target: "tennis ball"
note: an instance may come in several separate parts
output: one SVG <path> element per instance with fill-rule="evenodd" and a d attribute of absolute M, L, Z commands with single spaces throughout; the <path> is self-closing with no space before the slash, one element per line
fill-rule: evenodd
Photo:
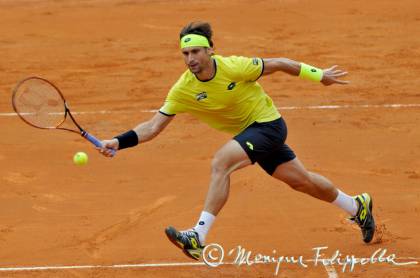
<path fill-rule="evenodd" d="M 73 157 L 73 161 L 75 165 L 83 165 L 87 164 L 88 160 L 88 155 L 86 153 L 82 152 L 77 152 Z"/>

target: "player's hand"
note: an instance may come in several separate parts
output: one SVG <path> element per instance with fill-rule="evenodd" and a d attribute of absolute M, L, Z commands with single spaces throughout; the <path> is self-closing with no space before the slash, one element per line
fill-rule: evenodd
<path fill-rule="evenodd" d="M 340 70 L 336 70 L 336 68 L 339 66 L 335 65 L 331 67 L 323 70 L 323 77 L 321 81 L 321 83 L 327 86 L 334 84 L 339 84 L 344 85 L 350 83 L 350 81 L 346 81 L 338 79 L 339 78 L 344 76 L 347 75 L 348 72 Z"/>
<path fill-rule="evenodd" d="M 107 157 L 112 157 L 115 155 L 111 152 L 112 148 L 114 150 L 118 150 L 119 146 L 119 142 L 118 139 L 114 139 L 116 138 L 109 140 L 104 140 L 101 142 L 103 147 L 101 148 L 96 148 L 101 154 Z"/>

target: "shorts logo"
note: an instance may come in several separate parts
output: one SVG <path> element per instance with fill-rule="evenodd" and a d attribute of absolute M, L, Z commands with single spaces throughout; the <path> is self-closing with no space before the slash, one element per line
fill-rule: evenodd
<path fill-rule="evenodd" d="M 185 43 L 191 41 L 191 38 L 186 38 L 184 41 Z"/>
<path fill-rule="evenodd" d="M 206 223 L 204 221 L 200 221 L 199 224 L 200 225 L 204 225 Z"/>
<path fill-rule="evenodd" d="M 248 141 L 246 143 L 249 149 L 251 150 L 255 149 L 254 148 L 253 144 Z"/>
<path fill-rule="evenodd" d="M 200 101 L 207 98 L 207 93 L 205 92 L 200 92 L 202 93 L 198 93 L 196 96 L 196 100 L 199 101 Z"/>
<path fill-rule="evenodd" d="M 253 65 L 258 65 L 259 63 L 259 62 L 257 58 L 253 58 L 252 61 Z"/>
<path fill-rule="evenodd" d="M 233 82 L 229 84 L 227 88 L 228 90 L 232 90 L 236 85 L 236 82 Z"/>

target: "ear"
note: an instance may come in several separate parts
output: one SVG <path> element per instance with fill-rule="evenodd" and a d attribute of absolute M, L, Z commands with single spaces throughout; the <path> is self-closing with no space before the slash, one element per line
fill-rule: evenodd
<path fill-rule="evenodd" d="M 214 48 L 212 47 L 208 47 L 210 48 L 206 48 L 206 52 L 211 56 L 215 54 Z"/>

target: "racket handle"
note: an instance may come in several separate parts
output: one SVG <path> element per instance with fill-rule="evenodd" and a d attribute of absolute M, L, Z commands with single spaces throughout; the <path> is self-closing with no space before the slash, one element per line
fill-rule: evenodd
<path fill-rule="evenodd" d="M 100 142 L 97 138 L 85 131 L 83 131 L 82 130 L 81 135 L 97 147 L 100 148 L 102 148 L 103 147 L 101 141 Z M 112 156 L 115 156 L 116 152 L 116 150 L 112 149 L 109 148 L 112 154 Z"/>

